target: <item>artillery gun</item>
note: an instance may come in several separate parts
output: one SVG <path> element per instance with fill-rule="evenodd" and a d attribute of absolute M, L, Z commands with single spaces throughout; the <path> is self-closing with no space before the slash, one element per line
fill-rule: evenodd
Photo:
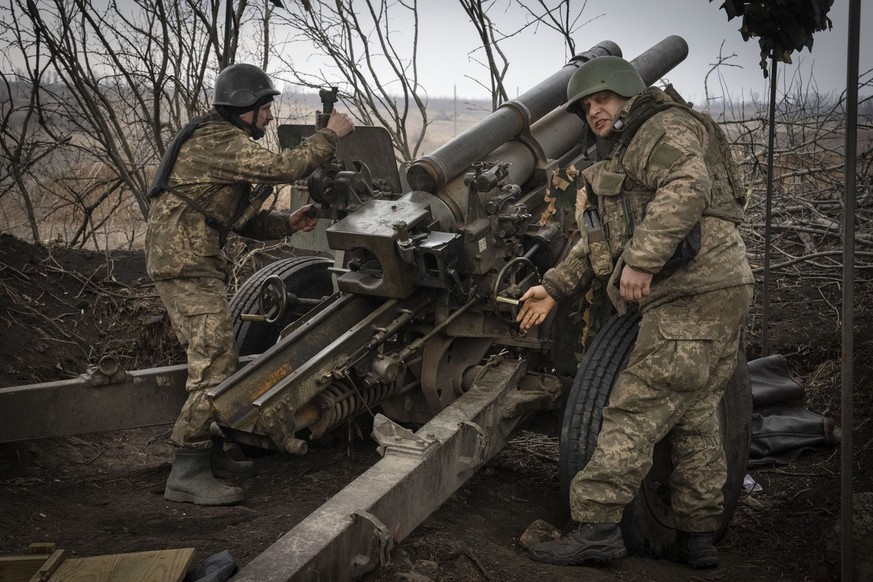
<path fill-rule="evenodd" d="M 243 286 L 231 302 L 237 342 L 244 357 L 240 371 L 209 393 L 221 432 L 242 445 L 305 454 L 310 440 L 327 434 L 361 413 L 373 412 L 373 435 L 384 458 L 252 561 L 233 579 L 258 581 L 320 578 L 334 580 L 353 578 L 375 567 L 388 552 L 504 446 L 511 433 L 530 413 L 566 405 L 562 429 L 561 477 L 564 488 L 592 454 L 603 408 L 618 372 L 625 366 L 636 336 L 637 316 L 614 317 L 598 331 L 577 368 L 585 300 L 561 303 L 545 323 L 525 333 L 514 322 L 519 297 L 568 252 L 579 236 L 575 220 L 575 186 L 550 196 L 549 182 L 556 170 L 597 161 L 597 146 L 581 119 L 565 111 L 567 81 L 582 62 L 605 55 L 621 56 L 619 46 L 607 40 L 576 56 L 556 73 L 427 156 L 413 162 L 400 180 L 387 131 L 363 127 L 342 140 L 335 160 L 312 175 L 307 189 L 331 224 L 323 234 L 336 259 L 315 256 L 283 260 L 265 267 Z M 666 485 L 670 467 L 669 449 L 664 442 L 657 446 L 655 465 L 622 520 L 625 538 L 631 551 L 658 556 L 674 534 Z M 721 531 L 728 523 L 741 489 L 750 438 L 751 407 L 746 366 L 739 364 L 721 407 L 722 430 L 729 466 Z M 632 61 L 647 84 L 655 82 L 685 58 L 688 47 L 680 37 L 669 37 Z M 21 407 L 35 405 L 39 397 L 21 388 L 0 389 L 0 403 Z M 144 375 L 139 384 L 184 386 L 184 368 Z M 287 147 L 313 131 L 312 127 L 282 126 L 279 141 Z M 120 381 L 118 371 L 109 362 L 90 377 L 105 385 Z M 120 382 L 139 376 L 121 371 Z M 22 438 L 13 432 L 0 440 Z"/>

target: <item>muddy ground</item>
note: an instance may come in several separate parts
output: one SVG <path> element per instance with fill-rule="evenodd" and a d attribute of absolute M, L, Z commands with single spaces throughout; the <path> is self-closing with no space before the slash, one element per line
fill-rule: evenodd
<path fill-rule="evenodd" d="M 378 458 L 373 440 L 342 435 L 314 444 L 306 457 L 267 456 L 258 460 L 259 475 L 244 482 L 248 500 L 240 507 L 206 508 L 165 502 L 161 493 L 170 468 L 169 425 L 123 431 L 0 445 L 0 553 L 23 552 L 31 542 L 53 542 L 77 556 L 184 547 L 196 548 L 194 563 L 227 548 L 243 566 Z M 699 573 L 669 562 L 630 557 L 599 567 L 550 567 L 532 563 L 518 541 L 527 526 L 539 517 L 560 526 L 565 518 L 559 505 L 557 413 L 540 415 L 504 450 L 393 551 L 391 563 L 366 576 L 365 580 L 635 580 L 790 581 L 836 579 L 834 526 L 839 519 L 839 449 L 804 453 L 794 464 L 749 470 L 763 490 L 745 494 L 725 538 L 719 544 L 721 566 Z M 141 252 L 101 253 L 55 248 L 41 249 L 0 234 L 0 387 L 75 377 L 105 354 L 115 354 L 127 369 L 178 363 L 183 358 L 145 274 Z M 839 273 L 827 280 L 784 275 L 774 283 L 770 353 L 782 353 L 805 388 L 808 409 L 840 421 Z M 870 284 L 860 282 L 856 291 L 855 492 L 873 492 L 871 349 L 873 342 Z M 760 355 L 759 338 L 753 329 L 748 335 L 750 359 Z M 361 434 L 368 433 L 367 419 L 360 419 Z M 752 320 L 760 321 L 757 307 Z"/>

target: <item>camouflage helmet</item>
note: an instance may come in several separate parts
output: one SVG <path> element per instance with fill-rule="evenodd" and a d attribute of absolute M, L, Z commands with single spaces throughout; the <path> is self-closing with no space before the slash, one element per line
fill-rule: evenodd
<path fill-rule="evenodd" d="M 252 109 L 260 103 L 266 102 L 268 98 L 280 94 L 264 71 L 253 65 L 242 63 L 237 63 L 229 66 L 221 71 L 216 80 L 214 92 L 213 105 L 217 105 L 242 109 Z"/>
<path fill-rule="evenodd" d="M 581 107 L 581 102 L 583 98 L 598 92 L 608 90 L 626 98 L 632 97 L 645 89 L 646 85 L 635 68 L 623 58 L 615 56 L 604 56 L 585 61 L 573 75 L 568 83 L 567 92 L 568 100 L 567 111 L 584 117 L 584 113 Z"/>

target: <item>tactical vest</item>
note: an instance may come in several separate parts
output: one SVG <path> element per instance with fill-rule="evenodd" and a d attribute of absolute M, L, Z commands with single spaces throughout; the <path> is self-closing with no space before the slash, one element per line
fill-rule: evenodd
<path fill-rule="evenodd" d="M 745 199 L 736 165 L 730 154 L 726 137 L 721 129 L 709 116 L 696 112 L 686 105 L 672 101 L 664 92 L 650 87 L 635 98 L 618 142 L 600 167 L 585 184 L 589 205 L 598 211 L 583 217 L 583 224 L 588 235 L 592 268 L 598 276 L 609 276 L 615 262 L 621 255 L 634 233 L 635 226 L 645 218 L 647 206 L 655 196 L 655 191 L 630 177 L 624 169 L 623 159 L 630 142 L 645 122 L 657 113 L 676 106 L 703 124 L 709 137 L 704 154 L 704 159 L 712 181 L 712 204 L 703 211 L 703 216 L 713 216 L 738 224 L 742 222 Z M 698 222 L 660 272 L 665 274 L 694 257 L 700 248 L 701 226 Z"/>
<path fill-rule="evenodd" d="M 205 124 L 211 122 L 224 120 L 216 113 L 208 115 L 196 117 L 189 121 L 170 142 L 159 164 L 158 168 L 148 191 L 149 198 L 155 198 L 165 191 L 173 191 L 168 185 L 169 177 L 174 167 L 182 146 L 193 134 L 198 128 Z"/>
<path fill-rule="evenodd" d="M 252 186 L 248 184 L 240 199 L 234 214 L 227 225 L 223 224 L 220 220 L 209 213 L 199 204 L 186 195 L 168 185 L 169 177 L 175 165 L 182 146 L 193 134 L 198 128 L 207 123 L 219 121 L 226 121 L 240 128 L 239 123 L 224 118 L 214 112 L 204 116 L 195 117 L 171 140 L 159 164 L 157 171 L 148 191 L 149 198 L 156 198 L 164 192 L 169 192 L 178 197 L 190 207 L 204 216 L 206 224 L 217 231 L 219 235 L 219 248 L 223 247 L 232 228 L 243 214 L 250 202 Z"/>

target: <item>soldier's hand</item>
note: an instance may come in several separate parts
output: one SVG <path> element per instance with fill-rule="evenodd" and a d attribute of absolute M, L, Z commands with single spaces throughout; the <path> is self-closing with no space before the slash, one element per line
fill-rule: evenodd
<path fill-rule="evenodd" d="M 354 124 L 347 114 L 333 111 L 327 123 L 326 127 L 334 131 L 340 139 L 341 138 L 351 133 L 355 128 Z"/>
<path fill-rule="evenodd" d="M 529 288 L 520 299 L 521 307 L 517 316 L 516 321 L 520 323 L 520 330 L 526 330 L 543 322 L 547 316 L 556 304 L 556 300 L 552 298 L 542 285 L 539 285 Z"/>
<path fill-rule="evenodd" d="M 294 211 L 289 217 L 289 223 L 293 231 L 297 232 L 298 231 L 310 232 L 314 229 L 318 222 L 318 217 L 313 204 L 308 204 Z"/>
<path fill-rule="evenodd" d="M 638 302 L 651 293 L 650 286 L 653 275 L 639 271 L 625 265 L 622 271 L 620 282 L 620 294 L 623 299 L 628 302 Z"/>

